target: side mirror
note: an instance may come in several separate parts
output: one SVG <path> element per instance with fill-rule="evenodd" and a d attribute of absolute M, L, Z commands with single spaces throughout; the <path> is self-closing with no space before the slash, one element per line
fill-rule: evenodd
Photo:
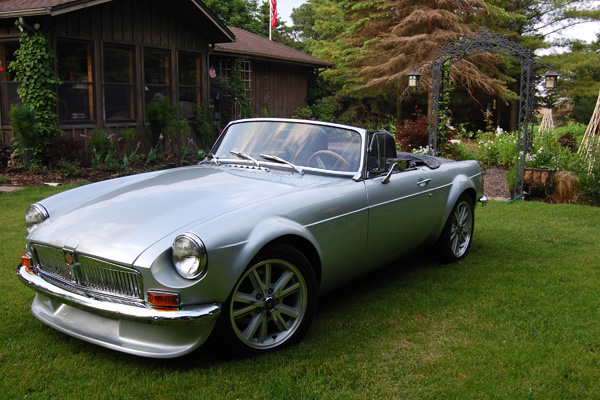
<path fill-rule="evenodd" d="M 390 182 L 391 178 L 391 176 L 396 169 L 401 172 L 406 170 L 406 166 L 407 164 L 406 160 L 404 160 L 396 158 L 391 158 L 386 160 L 386 164 L 390 166 L 386 175 L 381 182 L 382 184 L 386 184 Z"/>

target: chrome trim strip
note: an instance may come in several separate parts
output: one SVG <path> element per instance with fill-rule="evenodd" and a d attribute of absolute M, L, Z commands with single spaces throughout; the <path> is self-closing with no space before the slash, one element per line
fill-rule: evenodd
<path fill-rule="evenodd" d="M 447 187 L 451 187 L 453 183 L 449 183 L 449 184 L 442 185 L 440 186 L 425 190 L 415 193 L 401 197 L 386 201 L 370 205 L 369 208 L 372 208 L 381 206 L 393 203 L 424 194 L 437 191 Z"/>
<path fill-rule="evenodd" d="M 61 303 L 95 314 L 114 319 L 165 325 L 175 325 L 179 324 L 190 325 L 198 325 L 211 319 L 215 319 L 220 315 L 221 307 L 215 304 L 205 304 L 186 307 L 182 309 L 171 311 L 159 311 L 152 308 L 127 305 L 104 301 L 74 293 L 68 291 L 53 285 L 37 275 L 33 275 L 27 272 L 26 267 L 19 265 L 16 272 L 21 281 L 31 289 Z"/>
<path fill-rule="evenodd" d="M 364 207 L 359 209 L 358 209 L 342 214 L 329 218 L 321 220 L 308 224 L 307 224 L 303 227 L 309 228 L 318 225 L 341 218 L 345 217 L 365 211 L 369 211 L 369 207 Z"/>

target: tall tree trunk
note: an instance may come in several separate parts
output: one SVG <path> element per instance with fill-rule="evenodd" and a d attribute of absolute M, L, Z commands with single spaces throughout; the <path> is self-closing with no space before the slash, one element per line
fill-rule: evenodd
<path fill-rule="evenodd" d="M 403 103 L 400 96 L 398 96 L 396 100 L 396 126 L 399 127 L 403 125 L 404 123 L 404 118 Z"/>
<path fill-rule="evenodd" d="M 515 100 L 511 102 L 511 106 L 510 127 L 510 132 L 516 132 L 518 128 L 519 106 L 519 100 Z"/>

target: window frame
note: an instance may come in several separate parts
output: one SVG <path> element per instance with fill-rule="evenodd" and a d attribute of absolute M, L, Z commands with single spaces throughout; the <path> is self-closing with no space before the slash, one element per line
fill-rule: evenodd
<path fill-rule="evenodd" d="M 18 36 L 14 38 L 9 38 L 0 40 L 0 61 L 2 69 L 0 72 L 0 116 L 1 126 L 12 126 L 9 115 L 11 106 L 14 105 L 21 104 L 21 100 L 17 92 L 20 82 L 13 79 L 7 79 L 11 75 L 8 70 L 8 66 L 14 59 L 14 52 L 20 48 Z M 16 47 L 10 57 L 6 54 L 6 44 L 8 43 L 16 44 Z M 10 99 L 8 97 L 10 93 L 15 93 L 17 96 Z M 16 97 L 19 101 L 12 102 Z M 12 86 L 12 90 L 8 89 Z"/>
<path fill-rule="evenodd" d="M 103 79 L 102 85 L 103 109 L 103 117 L 106 124 L 136 123 L 138 119 L 137 105 L 138 97 L 137 82 L 138 78 L 137 74 L 136 49 L 135 45 L 129 45 L 106 42 L 102 44 L 102 53 L 103 61 L 102 65 Z M 128 63 L 127 70 L 128 82 L 116 81 L 107 81 L 111 71 L 107 71 L 107 50 L 123 51 L 127 52 Z M 130 111 L 130 117 L 112 117 L 107 114 L 107 105 L 112 99 L 106 96 L 115 88 L 124 89 L 128 92 L 129 102 L 129 110 L 122 109 L 125 111 Z M 120 114 L 118 112 L 112 115 Z"/>
<path fill-rule="evenodd" d="M 173 61 L 172 52 L 170 49 L 166 49 L 154 47 L 148 47 L 144 46 L 143 49 L 142 59 L 143 73 L 143 89 L 144 93 L 143 97 L 144 111 L 150 102 L 155 101 L 164 97 L 168 98 L 170 104 L 173 104 Z M 164 72 L 164 83 L 147 82 L 149 68 L 147 68 L 147 62 L 153 61 L 146 57 L 152 53 L 166 56 L 168 60 L 165 64 L 163 72 Z M 159 89 L 155 91 L 153 95 L 146 92 L 152 92 L 152 89 Z M 147 94 L 149 94 L 154 97 L 150 101 Z M 163 96 L 156 96 L 160 93 Z M 160 89 L 164 89 L 164 94 Z"/>
<path fill-rule="evenodd" d="M 97 122 L 96 113 L 96 102 L 95 62 L 94 58 L 95 52 L 94 41 L 82 40 L 66 38 L 56 38 L 57 72 L 63 84 L 58 85 L 56 90 L 57 100 L 57 114 L 60 125 L 87 124 L 94 124 Z M 86 62 L 85 68 L 81 70 L 86 74 L 80 75 L 77 80 L 74 69 L 67 80 L 61 74 L 61 69 L 64 58 L 60 56 L 60 45 L 67 44 L 78 44 L 87 47 Z M 61 96 L 70 86 L 75 96 L 83 94 L 83 104 L 77 103 L 69 103 L 66 99 L 70 97 Z M 65 107 L 65 117 L 69 117 L 69 109 L 75 105 L 82 106 L 83 113 L 71 113 L 72 118 L 62 118 L 61 111 L 61 107 Z M 80 79 L 82 77 L 87 78 L 87 80 Z M 78 118 L 74 118 L 77 114 Z"/>
<path fill-rule="evenodd" d="M 195 101 L 192 103 L 198 108 L 202 106 L 203 70 L 203 54 L 199 52 L 183 51 L 178 51 L 178 58 L 177 72 L 178 82 L 178 103 L 180 107 L 179 113 L 181 118 L 185 118 L 189 119 L 194 118 L 194 109 L 192 109 L 191 115 L 185 115 L 185 110 L 182 111 L 182 99 L 182 94 L 189 90 L 195 91 Z M 195 85 L 191 85 L 187 83 L 182 83 L 183 72 L 181 68 L 183 67 L 182 57 L 193 57 L 195 64 Z"/>

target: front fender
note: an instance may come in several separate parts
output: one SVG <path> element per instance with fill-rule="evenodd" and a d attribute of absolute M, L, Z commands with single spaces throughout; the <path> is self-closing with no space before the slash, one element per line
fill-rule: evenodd
<path fill-rule="evenodd" d="M 248 239 L 241 248 L 234 262 L 236 266 L 237 274 L 235 281 L 239 280 L 242 274 L 259 252 L 273 242 L 285 237 L 296 237 L 302 239 L 310 244 L 315 250 L 320 260 L 322 260 L 322 251 L 315 237 L 308 229 L 297 222 L 283 217 L 272 217 L 261 221 L 252 229 L 248 236 Z"/>

